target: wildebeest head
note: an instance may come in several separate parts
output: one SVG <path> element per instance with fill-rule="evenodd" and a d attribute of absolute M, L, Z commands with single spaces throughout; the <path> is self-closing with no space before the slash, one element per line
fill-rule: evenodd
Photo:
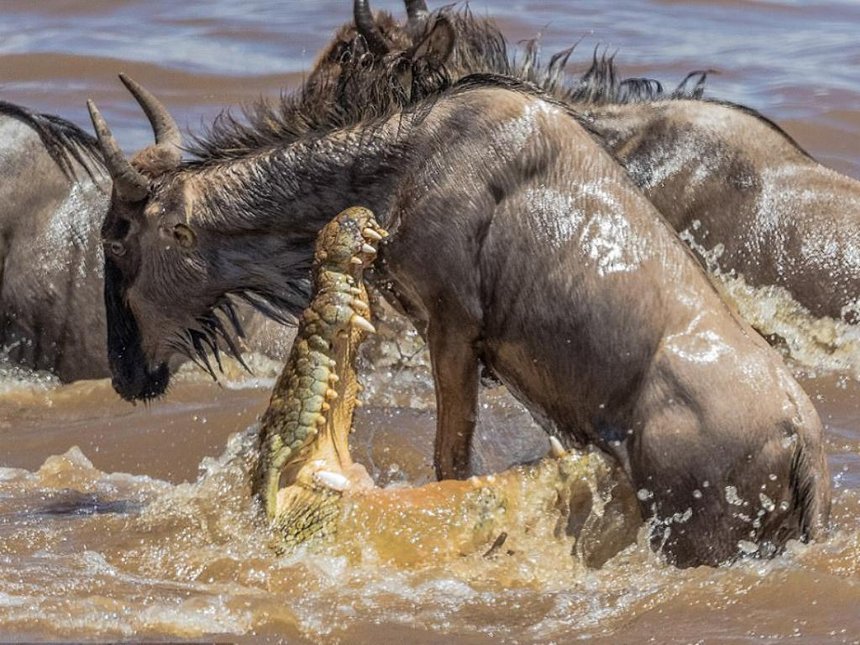
<path fill-rule="evenodd" d="M 275 171 L 258 151 L 291 144 L 305 132 L 344 127 L 396 110 L 423 95 L 414 79 L 436 78 L 424 68 L 441 65 L 453 46 L 453 33 L 448 22 L 441 17 L 405 50 L 384 41 L 363 0 L 355 0 L 355 24 L 340 30 L 353 35 L 343 39 L 339 57 L 327 58 L 304 88 L 270 111 L 265 106 L 247 116 L 252 126 L 242 126 L 226 113 L 207 138 L 189 149 L 200 162 L 181 163 L 179 128 L 161 103 L 149 92 L 124 75 L 120 77 L 150 119 L 156 142 L 127 160 L 96 107 L 90 102 L 90 113 L 113 181 L 111 204 L 102 229 L 105 258 L 105 298 L 108 332 L 108 355 L 115 390 L 127 400 L 145 400 L 161 395 L 168 385 L 170 359 L 182 353 L 215 375 L 206 357 L 210 352 L 218 358 L 218 348 L 237 354 L 231 333 L 242 333 L 228 296 L 241 296 L 269 316 L 287 322 L 307 301 L 309 269 L 315 235 L 324 222 L 303 221 L 281 211 L 271 214 L 279 232 L 249 228 L 242 213 L 271 207 L 278 202 L 279 179 L 261 180 L 257 172 Z M 232 165 L 225 171 L 218 162 L 226 160 Z M 423 65 L 421 73 L 414 73 L 417 64 Z"/>
<path fill-rule="evenodd" d="M 238 325 L 230 303 L 225 301 L 223 285 L 212 279 L 211 260 L 199 238 L 203 231 L 196 230 L 187 222 L 193 207 L 193 187 L 174 171 L 180 164 L 181 135 L 176 123 L 164 107 L 151 93 L 129 78 L 121 75 L 121 79 L 144 110 L 152 126 L 156 142 L 128 160 L 123 154 L 100 113 L 90 100 L 88 106 L 113 183 L 110 207 L 102 227 L 105 262 L 105 300 L 108 334 L 108 355 L 115 390 L 128 400 L 150 399 L 163 393 L 169 381 L 169 359 L 178 352 L 202 361 L 207 369 L 206 349 L 217 352 L 217 336 L 231 349 L 233 341 L 213 309 L 221 306 L 238 331 Z M 174 296 L 183 293 L 183 303 L 177 303 Z"/>
<path fill-rule="evenodd" d="M 318 92 L 323 103 L 337 102 L 333 92 L 344 96 L 349 88 L 343 86 L 343 80 L 356 81 L 363 85 L 373 80 L 380 81 L 385 74 L 396 84 L 395 91 L 402 87 L 409 91 L 413 73 L 418 72 L 422 82 L 428 82 L 424 76 L 438 69 L 448 62 L 454 46 L 454 28 L 449 17 L 440 13 L 431 17 L 423 0 L 405 0 L 409 18 L 406 23 L 400 23 L 390 14 L 384 11 L 372 12 L 368 0 L 353 0 L 353 21 L 342 26 L 336 33 L 332 41 L 318 56 L 310 72 L 304 88 L 304 92 Z M 355 75 L 356 67 L 363 67 L 362 72 Z"/>

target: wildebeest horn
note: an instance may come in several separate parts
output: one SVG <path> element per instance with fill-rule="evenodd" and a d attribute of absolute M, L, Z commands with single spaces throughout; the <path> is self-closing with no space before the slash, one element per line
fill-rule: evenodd
<path fill-rule="evenodd" d="M 379 55 L 387 54 L 389 50 L 388 46 L 379 31 L 376 25 L 369 5 L 368 0 L 354 0 L 354 20 L 359 33 L 364 38 L 372 52 Z"/>
<path fill-rule="evenodd" d="M 179 127 L 164 105 L 151 93 L 135 81 L 124 74 L 120 73 L 119 78 L 136 100 L 146 115 L 152 127 L 155 138 L 157 144 L 174 148 L 178 150 L 182 143 L 182 137 Z"/>
<path fill-rule="evenodd" d="M 87 105 L 108 172 L 113 180 L 115 190 L 122 199 L 129 201 L 139 201 L 147 195 L 149 187 L 149 181 L 144 175 L 135 169 L 124 155 L 106 122 L 93 101 L 88 99 Z"/>
<path fill-rule="evenodd" d="M 405 0 L 406 11 L 410 23 L 423 19 L 428 12 L 428 8 L 424 0 Z"/>

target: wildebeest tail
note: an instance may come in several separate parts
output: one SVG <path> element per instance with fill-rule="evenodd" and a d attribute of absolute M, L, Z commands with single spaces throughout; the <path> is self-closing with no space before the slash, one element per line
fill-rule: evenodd
<path fill-rule="evenodd" d="M 93 179 L 93 171 L 104 167 L 101 153 L 96 138 L 73 123 L 55 115 L 36 113 L 22 106 L 4 101 L 0 101 L 0 115 L 16 119 L 32 129 L 39 137 L 46 151 L 67 177 L 71 179 L 75 176 L 75 164 L 81 165 Z"/>
<path fill-rule="evenodd" d="M 792 459 L 789 484 L 792 497 L 792 507 L 797 515 L 798 538 L 805 542 L 817 537 L 824 529 L 827 523 L 830 508 L 829 475 L 825 463 L 822 468 L 817 466 L 815 456 L 810 454 L 809 447 L 800 439 Z M 824 458 L 820 455 L 819 460 L 824 463 Z"/>

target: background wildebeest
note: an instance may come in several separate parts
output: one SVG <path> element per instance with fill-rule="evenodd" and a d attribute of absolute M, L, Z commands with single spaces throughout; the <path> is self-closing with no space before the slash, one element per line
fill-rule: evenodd
<path fill-rule="evenodd" d="M 95 139 L 73 124 L 55 116 L 39 114 L 13 104 L 0 101 L 0 178 L 0 350 L 10 361 L 34 369 L 51 371 L 65 381 L 108 376 L 102 281 L 103 262 L 99 234 L 100 225 L 108 206 L 110 179 L 104 169 Z"/>
<path fill-rule="evenodd" d="M 405 2 L 409 20 L 401 24 L 384 11 L 372 16 L 366 2 L 356 2 L 356 24 L 343 27 L 317 62 L 318 70 L 337 65 L 359 33 L 369 44 L 367 56 L 384 57 L 414 47 L 428 26 L 441 14 L 453 25 L 456 36 L 446 67 L 455 79 L 478 71 L 511 75 L 534 83 L 575 108 L 602 143 L 610 149 L 644 193 L 678 231 L 684 231 L 695 251 L 712 271 L 741 275 L 752 286 L 780 286 L 814 315 L 860 323 L 860 182 L 820 165 L 776 124 L 748 107 L 701 97 L 706 73 L 693 73 L 673 92 L 664 92 L 660 83 L 647 79 L 619 79 L 612 59 L 595 57 L 592 67 L 577 83 L 565 86 L 564 67 L 572 50 L 561 51 L 545 66 L 540 63 L 536 42 L 529 42 L 521 62 L 512 61 L 504 36 L 489 20 L 475 19 L 468 10 L 429 12 L 423 0 Z"/>
<path fill-rule="evenodd" d="M 594 444 L 619 460 L 638 491 L 643 516 L 655 519 L 653 539 L 678 565 L 716 564 L 746 552 L 773 553 L 788 539 L 817 536 L 829 513 L 829 480 L 823 454 L 820 422 L 812 405 L 773 350 L 725 306 L 685 246 L 607 152 L 601 148 L 567 107 L 510 78 L 475 75 L 448 89 L 442 66 L 425 75 L 420 67 L 444 60 L 456 34 L 443 18 L 407 53 L 375 60 L 362 57 L 374 43 L 359 39 L 335 76 L 318 78 L 313 87 L 286 99 L 276 113 L 264 104 L 247 114 L 248 125 L 226 116 L 192 150 L 196 160 L 180 162 L 166 109 L 125 78 L 155 126 L 156 144 L 127 161 L 93 103 L 89 108 L 114 182 L 111 208 L 102 231 L 106 246 L 106 299 L 116 386 L 126 398 L 152 398 L 167 386 L 166 363 L 175 352 L 198 353 L 193 333 L 213 339 L 228 328 L 219 311 L 227 294 L 240 293 L 293 315 L 306 303 L 308 271 L 316 233 L 335 213 L 356 202 L 370 207 L 392 234 L 381 250 L 380 277 L 428 337 L 437 392 L 436 466 L 440 477 L 465 477 L 477 411 L 478 363 L 484 361 L 548 429 L 570 445 Z M 331 81 L 344 98 L 321 111 L 315 93 Z M 383 64 L 391 75 L 366 74 L 365 65 Z M 392 91 L 391 78 L 403 81 Z"/>
<path fill-rule="evenodd" d="M 18 105 L 0 101 L 0 176 L 4 180 L 0 184 L 0 351 L 4 360 L 30 368 L 52 372 L 64 381 L 109 377 L 104 306 L 103 261 L 100 228 L 108 208 L 111 185 L 95 138 L 72 123 L 56 116 L 36 113 Z M 249 348 L 277 357 L 286 355 L 288 332 L 241 307 L 237 313 L 249 335 Z"/>

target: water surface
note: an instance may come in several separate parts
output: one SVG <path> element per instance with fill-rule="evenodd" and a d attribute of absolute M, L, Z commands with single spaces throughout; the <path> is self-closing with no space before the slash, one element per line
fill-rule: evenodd
<path fill-rule="evenodd" d="M 265 406 L 275 368 L 260 364 L 255 381 L 234 375 L 220 387 L 191 372 L 161 402 L 134 407 L 117 399 L 106 380 L 59 386 L 49 378 L 3 370 L 0 374 L 0 630 L 4 638 L 198 638 L 208 636 L 288 638 L 295 642 L 377 642 L 408 638 L 415 642 L 563 642 L 586 637 L 608 642 L 858 642 L 860 620 L 860 340 L 848 337 L 837 352 L 818 339 L 833 331 L 789 315 L 781 332 L 792 344 L 796 370 L 827 425 L 827 445 L 835 488 L 833 535 L 824 543 L 791 546 L 786 554 L 770 562 L 747 562 L 723 569 L 676 570 L 662 564 L 641 541 L 595 572 L 539 549 L 514 556 L 502 568 L 480 560 L 404 571 L 323 554 L 276 558 L 248 501 L 241 459 L 242 436 L 228 437 L 249 427 Z M 115 76 L 124 70 L 161 97 L 182 124 L 194 130 L 224 107 L 296 86 L 335 28 L 349 18 L 350 1 L 311 2 L 118 0 L 5 0 L 0 7 L 0 85 L 2 97 L 88 125 L 84 100 L 95 98 L 127 151 L 150 142 L 149 125 Z M 569 70 L 583 71 L 595 46 L 610 48 L 626 76 L 654 76 L 671 86 L 692 69 L 716 69 L 707 93 L 755 107 L 774 119 L 821 161 L 857 178 L 860 174 L 860 5 L 850 1 L 687 2 L 638 0 L 604 3 L 546 0 L 497 3 L 474 0 L 473 12 L 495 17 L 512 42 L 539 35 L 548 54 L 581 40 Z M 427 481 L 434 420 L 426 371 L 407 382 L 382 370 L 373 379 L 368 406 L 359 417 L 353 452 L 382 483 Z M 540 453 L 546 443 L 521 410 L 494 392 L 483 402 L 477 468 L 489 471 Z M 785 310 L 786 304 L 738 285 L 739 296 L 752 311 Z M 400 4 L 387 0 L 374 6 L 400 12 Z"/>

